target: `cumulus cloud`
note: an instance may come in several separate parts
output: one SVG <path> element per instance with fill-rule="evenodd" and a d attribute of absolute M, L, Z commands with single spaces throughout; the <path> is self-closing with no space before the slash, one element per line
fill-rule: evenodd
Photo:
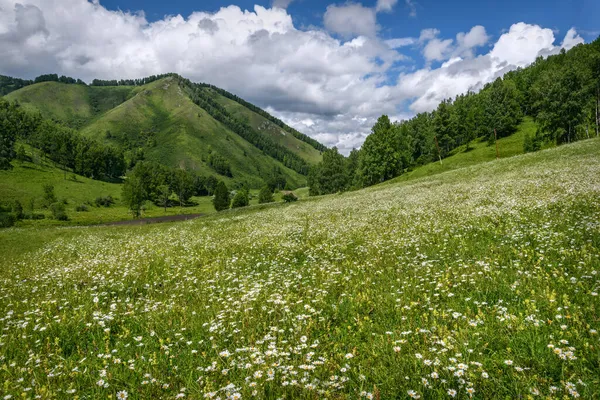
<path fill-rule="evenodd" d="M 133 78 L 168 72 L 176 72 L 194 81 L 211 83 L 224 88 L 268 110 L 296 128 L 329 146 L 336 145 L 345 153 L 361 145 L 377 117 L 384 113 L 397 120 L 410 117 L 413 113 L 432 109 L 443 99 L 468 90 L 476 90 L 504 72 L 532 62 L 537 56 L 557 53 L 561 47 L 568 48 L 583 41 L 573 29 L 566 33 L 561 46 L 554 46 L 554 35 L 551 30 L 522 23 L 516 24 L 500 37 L 488 53 L 477 56 L 475 49 L 486 44 L 489 38 L 482 27 L 476 27 L 451 39 L 443 39 L 437 29 L 423 30 L 418 38 L 398 38 L 385 41 L 377 36 L 375 9 L 349 4 L 332 9 L 327 29 L 348 39 L 341 40 L 318 28 L 303 30 L 295 28 L 291 16 L 282 7 L 266 8 L 257 5 L 249 12 L 234 6 L 225 7 L 213 13 L 196 11 L 186 18 L 175 14 L 151 23 L 142 14 L 107 10 L 98 3 L 85 0 L 20 0 L 0 0 L 0 74 L 30 78 L 40 74 L 54 72 L 88 80 Z M 430 48 L 430 57 L 444 61 L 437 69 L 429 65 L 417 70 L 411 63 L 398 66 L 408 58 L 397 50 L 409 45 L 424 49 L 434 39 L 452 42 L 438 51 Z M 354 7 L 354 11 L 343 16 L 348 7 Z"/>
<path fill-rule="evenodd" d="M 583 38 L 577 34 L 576 30 L 574 28 L 570 28 L 572 29 L 569 29 L 562 43 L 561 47 L 566 49 L 567 50 L 579 44 L 583 44 L 584 42 Z"/>
<path fill-rule="evenodd" d="M 376 7 L 376 11 L 379 12 L 390 12 L 396 4 L 398 0 L 377 0 Z"/>
<path fill-rule="evenodd" d="M 530 64 L 539 56 L 546 56 L 557 53 L 562 49 L 583 42 L 574 30 L 570 30 L 565 37 L 561 46 L 554 46 L 554 34 L 552 30 L 524 23 L 517 23 L 512 25 L 508 32 L 501 35 L 490 52 L 473 58 L 470 49 L 486 44 L 489 38 L 482 27 L 475 26 L 469 33 L 457 35 L 457 44 L 452 52 L 448 51 L 446 53 L 450 59 L 437 68 L 433 69 L 429 67 L 410 73 L 400 74 L 396 88 L 400 98 L 409 98 L 411 103 L 409 108 L 414 112 L 432 111 L 443 100 L 468 91 L 478 91 L 486 84 L 509 71 Z M 440 33 L 427 31 L 425 38 L 434 37 L 429 43 Z"/>
<path fill-rule="evenodd" d="M 428 29 L 422 30 L 419 39 L 419 43 L 425 43 L 423 50 L 423 55 L 427 62 L 438 61 L 442 61 L 447 60 L 453 57 L 465 57 L 469 58 L 473 56 L 475 49 L 484 45 L 488 42 L 489 38 L 484 27 L 479 25 L 473 27 L 470 31 L 465 33 L 461 32 L 456 35 L 456 41 L 452 39 L 439 39 L 438 36 L 441 33 L 436 29 Z"/>
<path fill-rule="evenodd" d="M 376 20 L 376 13 L 374 9 L 363 6 L 357 3 L 351 3 L 340 6 L 336 5 L 328 5 L 323 19 L 325 28 L 330 32 L 336 33 L 346 38 L 361 35 L 372 37 L 376 35 L 378 28 Z"/>

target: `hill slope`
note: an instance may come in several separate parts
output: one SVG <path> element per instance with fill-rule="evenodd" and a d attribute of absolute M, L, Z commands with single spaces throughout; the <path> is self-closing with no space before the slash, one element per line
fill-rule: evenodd
<path fill-rule="evenodd" d="M 305 178 L 299 174 L 285 167 L 279 162 L 268 156 L 228 129 L 209 115 L 206 111 L 194 104 L 179 86 L 175 78 L 168 77 L 138 88 L 136 94 L 130 99 L 105 113 L 81 130 L 82 135 L 119 144 L 127 148 L 143 147 L 147 158 L 171 166 L 180 166 L 195 170 L 202 174 L 217 174 L 207 163 L 211 151 L 229 160 L 234 181 L 239 182 L 246 182 L 253 187 L 259 187 L 275 168 L 281 172 L 293 187 L 303 186 Z M 227 181 L 232 179 L 221 177 Z"/>
<path fill-rule="evenodd" d="M 275 141 L 307 161 L 312 164 L 316 164 L 322 159 L 320 151 L 309 144 L 300 140 L 267 119 L 239 103 L 231 99 L 227 98 L 216 92 L 212 91 L 215 100 L 227 109 L 231 114 L 240 119 L 247 121 L 252 128 L 267 135 Z M 208 87 L 207 90 L 211 91 Z"/>
<path fill-rule="evenodd" d="M 0 308 L 6 316 L 0 353 L 11 374 L 5 379 L 4 394 L 19 397 L 25 381 L 48 370 L 69 375 L 69 379 L 47 379 L 39 393 L 59 396 L 68 388 L 81 397 L 99 398 L 122 390 L 141 398 L 175 397 L 183 387 L 195 398 L 230 392 L 238 397 L 291 398 L 315 398 L 320 390 L 327 398 L 395 398 L 409 394 L 423 398 L 446 398 L 455 391 L 464 399 L 473 391 L 477 398 L 525 398 L 531 395 L 594 398 L 600 391 L 598 356 L 598 307 L 600 235 L 600 140 L 594 139 L 531 154 L 494 161 L 430 177 L 256 211 L 244 210 L 175 225 L 113 229 L 103 228 L 0 231 L 0 253 L 0 277 L 3 281 Z M 33 351 L 38 361 L 25 370 L 19 366 Z M 139 385 L 148 373 L 157 382 Z M 101 379 L 110 384 L 108 388 L 89 383 Z M 293 384 L 299 370 L 305 384 Z M 23 324 L 34 312 L 37 323 Z M 74 368 L 96 374 L 73 373 Z M 14 254 L 20 242 L 24 251 Z M 107 369 L 105 378 L 96 373 Z"/>
<path fill-rule="evenodd" d="M 58 120 L 75 129 L 81 128 L 92 121 L 94 117 L 98 116 L 122 103 L 135 93 L 138 89 L 131 86 L 107 87 L 100 87 L 52 82 L 43 82 L 24 87 L 5 96 L 9 101 L 17 101 L 25 108 L 32 111 L 39 110 L 43 118 Z"/>
<path fill-rule="evenodd" d="M 274 119 L 261 110 L 248 104 L 253 110 L 216 92 L 217 88 L 205 88 L 230 114 L 226 122 L 233 120 L 247 122 L 250 129 L 266 139 L 259 144 L 235 130 L 222 119 L 217 120 L 204 109 L 190 100 L 190 89 L 184 85 L 192 83 L 172 75 L 141 86 L 91 86 L 53 82 L 34 83 L 12 92 L 5 97 L 9 100 L 19 101 L 27 110 L 39 110 L 43 117 L 60 121 L 89 137 L 116 144 L 127 150 L 142 148 L 147 159 L 154 160 L 170 166 L 184 166 L 206 174 L 218 174 L 210 165 L 210 154 L 216 154 L 228 160 L 233 177 L 219 170 L 226 182 L 245 183 L 256 188 L 274 174 L 283 175 L 292 187 L 304 186 L 307 166 L 301 169 L 286 162 L 284 153 L 298 158 L 302 163 L 315 164 L 321 160 L 320 151 L 313 146 L 320 144 L 310 140 L 297 132 L 292 135 L 266 118 Z M 281 146 L 279 150 L 274 150 L 272 145 Z"/>

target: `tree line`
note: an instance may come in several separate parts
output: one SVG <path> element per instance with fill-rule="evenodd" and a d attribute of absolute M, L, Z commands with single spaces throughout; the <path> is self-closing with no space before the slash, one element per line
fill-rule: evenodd
<path fill-rule="evenodd" d="M 488 84 L 478 93 L 470 92 L 442 101 L 434 111 L 421 113 L 409 120 L 392 123 L 386 114 L 379 118 L 360 150 L 353 150 L 347 158 L 341 155 L 336 148 L 324 152 L 322 162 L 312 168 L 308 178 L 311 195 L 327 194 L 370 186 L 398 176 L 415 167 L 445 158 L 454 150 L 461 147 L 468 151 L 474 140 L 487 140 L 490 145 L 495 139 L 513 135 L 525 116 L 533 118 L 538 126 L 537 132 L 532 136 L 525 135 L 524 151 L 534 151 L 540 148 L 542 143 L 552 142 L 558 145 L 599 135 L 600 115 L 600 38 L 592 43 L 578 46 L 545 59 L 540 57 L 530 66 L 512 71 Z"/>
<path fill-rule="evenodd" d="M 278 126 L 285 131 L 291 134 L 298 139 L 310 145 L 321 152 L 326 150 L 327 147 L 306 135 L 301 133 L 285 124 L 284 122 L 271 115 L 262 109 L 227 91 L 210 84 L 203 83 L 199 84 L 202 87 L 208 88 L 216 92 L 225 97 L 237 102 L 245 107 L 258 114 Z"/>
<path fill-rule="evenodd" d="M 0 96 L 3 96 L 19 89 L 36 83 L 47 82 L 55 82 L 69 84 L 88 85 L 83 80 L 56 74 L 43 74 L 31 80 L 16 78 L 0 75 Z M 94 79 L 88 86 L 141 86 L 169 76 L 178 76 L 177 74 L 171 73 L 154 75 L 145 78 L 133 79 L 107 80 Z"/>
<path fill-rule="evenodd" d="M 42 155 L 59 165 L 65 172 L 69 169 L 80 175 L 96 179 L 117 179 L 125 173 L 126 165 L 122 151 L 112 146 L 108 146 L 94 140 L 82 136 L 73 130 L 50 120 L 43 120 L 39 114 L 26 112 L 15 102 L 9 102 L 4 99 L 0 98 L 0 169 L 11 169 L 11 162 L 18 154 L 20 149 L 15 149 L 16 140 L 20 140 L 41 151 Z"/>

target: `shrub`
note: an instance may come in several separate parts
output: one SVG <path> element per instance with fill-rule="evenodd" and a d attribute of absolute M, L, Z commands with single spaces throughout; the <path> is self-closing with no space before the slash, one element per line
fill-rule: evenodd
<path fill-rule="evenodd" d="M 17 200 L 14 201 L 12 209 L 13 214 L 17 220 L 21 220 L 24 216 L 22 204 Z"/>
<path fill-rule="evenodd" d="M 54 203 L 50 205 L 50 209 L 52 213 L 54 219 L 61 221 L 67 221 L 68 219 L 65 208 L 63 203 L 57 202 Z"/>
<path fill-rule="evenodd" d="M 77 206 L 76 206 L 75 210 L 79 212 L 86 212 L 90 210 L 86 204 L 81 204 Z"/>
<path fill-rule="evenodd" d="M 98 197 L 95 199 L 95 203 L 96 207 L 102 207 L 100 206 L 106 207 L 110 207 L 113 203 L 114 205 L 114 200 L 111 195 L 107 195 L 109 196 L 104 196 Z"/>
<path fill-rule="evenodd" d="M 29 213 L 25 213 L 23 219 L 30 220 L 40 220 L 45 218 L 45 215 L 41 213 L 27 212 Z"/>
<path fill-rule="evenodd" d="M 221 211 L 229 208 L 230 204 L 230 200 L 229 193 L 228 189 L 224 182 L 220 181 L 216 187 L 214 196 L 213 200 L 213 204 L 216 210 L 217 211 Z"/>
<path fill-rule="evenodd" d="M 0 213 L 0 228 L 6 228 L 10 227 L 14 225 L 17 219 L 16 218 L 13 213 Z"/>
<path fill-rule="evenodd" d="M 271 188 L 267 185 L 260 190 L 259 195 L 259 203 L 262 204 L 266 203 L 270 203 L 274 201 L 273 194 Z"/>
<path fill-rule="evenodd" d="M 249 197 L 248 192 L 246 189 L 242 189 L 238 191 L 237 192 L 234 197 L 232 203 L 232 208 L 236 208 L 245 207 L 249 205 Z"/>
<path fill-rule="evenodd" d="M 49 184 L 44 184 L 43 187 L 44 194 L 43 197 L 44 206 L 47 207 L 56 202 L 57 201 L 56 196 L 54 192 L 54 188 L 53 185 Z"/>
<path fill-rule="evenodd" d="M 282 197 L 283 201 L 287 203 L 294 202 L 298 200 L 298 197 L 292 192 L 286 192 Z"/>

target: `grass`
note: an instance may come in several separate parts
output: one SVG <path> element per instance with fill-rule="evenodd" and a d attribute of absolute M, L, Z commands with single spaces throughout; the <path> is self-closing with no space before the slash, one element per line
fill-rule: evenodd
<path fill-rule="evenodd" d="M 42 159 L 37 152 L 27 146 L 27 156 L 36 159 L 36 162 L 23 162 L 13 161 L 13 169 L 0 171 L 0 188 L 1 200 L 8 205 L 17 200 L 28 210 L 33 199 L 34 213 L 40 213 L 45 215 L 45 219 L 39 220 L 24 220 L 17 224 L 22 227 L 65 226 L 74 225 L 92 225 L 120 221 L 131 220 L 132 216 L 125 204 L 121 200 L 122 184 L 105 182 L 91 179 L 64 171 L 56 167 L 51 161 Z M 178 206 L 168 207 L 166 211 L 150 202 L 146 202 L 143 217 L 148 218 L 169 215 L 196 214 L 211 214 L 215 212 L 211 196 L 191 197 L 191 205 L 183 207 Z M 67 201 L 66 210 L 70 221 L 58 221 L 51 219 L 51 213 L 47 208 L 43 208 L 43 188 L 45 184 L 53 185 L 57 199 Z M 115 204 L 110 207 L 97 207 L 93 205 L 96 198 L 110 195 L 115 200 Z M 252 189 L 250 205 L 258 205 L 258 190 Z M 308 197 L 308 188 L 302 188 L 294 191 L 300 198 Z M 76 211 L 77 206 L 88 203 L 88 211 Z M 274 200 L 281 203 L 281 193 L 275 193 Z"/>
<path fill-rule="evenodd" d="M 539 152 L 493 161 L 422 178 L 281 206 L 267 206 L 221 213 L 188 222 L 135 227 L 14 228 L 0 232 L 0 328 L 2 396 L 56 398 L 105 398 L 127 393 L 128 398 L 336 398 L 452 398 L 527 398 L 539 395 L 545 398 L 596 398 L 600 392 L 599 312 L 600 268 L 600 140 L 594 139 Z"/>
<path fill-rule="evenodd" d="M 98 116 L 122 103 L 135 92 L 135 88 L 126 86 L 114 87 L 95 87 L 54 82 L 44 82 L 27 86 L 9 94 L 5 97 L 11 101 L 17 101 L 25 108 L 31 111 L 39 111 L 44 118 L 62 121 L 74 129 L 79 129 L 93 121 Z"/>
<path fill-rule="evenodd" d="M 470 166 L 495 160 L 496 158 L 496 149 L 495 145 L 488 145 L 485 140 L 476 142 L 471 144 L 471 149 L 466 152 L 466 146 L 462 146 L 452 152 L 452 155 L 442 160 L 442 163 L 434 162 L 418 167 L 413 170 L 382 184 L 388 184 L 410 180 Z M 518 127 L 516 132 L 512 135 L 498 140 L 498 148 L 500 158 L 506 158 L 515 156 L 523 153 L 523 144 L 526 133 L 534 137 L 537 127 L 533 119 L 529 117 L 525 117 L 523 121 Z"/>

